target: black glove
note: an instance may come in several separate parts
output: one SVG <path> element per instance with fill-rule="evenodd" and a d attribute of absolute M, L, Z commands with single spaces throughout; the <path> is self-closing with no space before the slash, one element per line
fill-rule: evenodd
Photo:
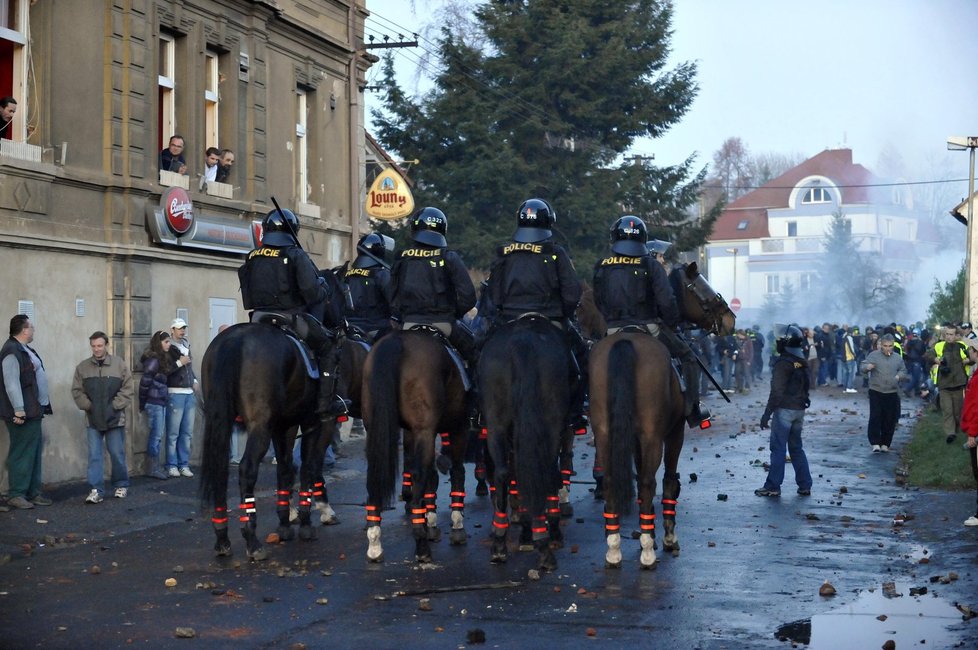
<path fill-rule="evenodd" d="M 769 424 L 771 413 L 766 410 L 763 414 L 760 421 L 760 429 L 769 429 Z"/>

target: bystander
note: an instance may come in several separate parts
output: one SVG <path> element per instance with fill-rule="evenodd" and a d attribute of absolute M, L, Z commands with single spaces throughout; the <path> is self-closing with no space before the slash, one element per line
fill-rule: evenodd
<path fill-rule="evenodd" d="M 965 395 L 960 426 L 963 433 L 967 435 L 967 441 L 965 447 L 970 457 L 972 471 L 976 484 L 976 490 L 978 490 L 978 445 L 978 371 L 971 376 Z M 970 361 L 978 365 L 978 339 L 967 337 L 964 341 Z M 964 521 L 964 525 L 969 527 L 978 526 L 978 493 L 976 493 L 976 513 Z"/>
<path fill-rule="evenodd" d="M 0 97 L 0 138 L 7 139 L 12 139 L 12 124 L 17 108 L 17 103 L 14 97 L 10 96 Z"/>
<path fill-rule="evenodd" d="M 215 182 L 223 183 L 227 183 L 231 171 L 235 160 L 235 153 L 230 149 L 222 149 L 220 152 L 220 157 Z"/>
<path fill-rule="evenodd" d="M 147 349 L 143 354 L 141 359 L 143 371 L 138 392 L 139 410 L 147 415 L 148 428 L 145 472 L 149 477 L 164 480 L 169 477 L 163 469 L 165 452 L 161 453 L 163 448 L 162 444 L 166 427 L 166 408 L 168 400 L 168 375 L 175 368 L 169 352 L 171 345 L 170 335 L 164 331 L 157 331 L 153 336 Z"/>
<path fill-rule="evenodd" d="M 173 172 L 181 174 L 186 174 L 187 167 L 183 152 L 185 146 L 183 137 L 179 135 L 172 135 L 169 140 L 168 147 L 164 149 L 160 152 L 160 170 Z"/>
<path fill-rule="evenodd" d="M 208 147 L 205 151 L 205 167 L 202 175 L 204 183 L 216 182 L 220 164 L 220 151 L 214 147 Z"/>
<path fill-rule="evenodd" d="M 187 324 L 182 318 L 175 318 L 171 324 L 171 346 L 169 352 L 174 367 L 168 376 L 167 430 L 167 472 L 169 477 L 194 477 L 189 465 L 192 437 L 196 415 L 196 402 L 195 389 L 197 382 L 192 366 L 189 341 L 186 336 Z"/>
<path fill-rule="evenodd" d="M 868 439 L 874 453 L 889 451 L 900 414 L 901 406 L 899 391 L 899 382 L 905 380 L 908 375 L 903 359 L 899 354 L 894 354 L 895 340 L 892 334 L 886 333 L 880 339 L 879 349 L 872 351 L 860 365 L 860 371 L 869 377 L 869 418 L 867 426 Z"/>
<path fill-rule="evenodd" d="M 964 389 L 968 379 L 965 368 L 967 356 L 957 328 L 952 323 L 943 323 L 942 328 L 942 340 L 937 342 L 931 350 L 926 353 L 925 358 L 931 365 L 931 376 L 939 392 L 938 398 L 942 415 L 943 430 L 948 444 L 953 443 L 956 439 L 960 423 Z"/>

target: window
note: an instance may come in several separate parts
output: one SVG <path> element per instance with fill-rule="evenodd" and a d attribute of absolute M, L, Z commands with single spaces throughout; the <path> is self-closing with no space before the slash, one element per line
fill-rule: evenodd
<path fill-rule="evenodd" d="M 204 69 L 205 77 L 204 107 L 205 123 L 205 147 L 219 147 L 219 87 L 219 54 L 208 49 L 205 53 L 205 65 Z"/>
<path fill-rule="evenodd" d="M 159 68 L 158 72 L 159 106 L 158 126 L 159 150 L 163 149 L 169 141 L 170 136 L 176 133 L 175 102 L 176 83 L 175 78 L 175 42 L 173 36 L 161 34 L 159 44 Z"/>
<path fill-rule="evenodd" d="M 812 290 L 814 283 L 814 273 L 801 273 L 799 277 L 799 286 L 800 290 L 806 292 Z"/>
<path fill-rule="evenodd" d="M 791 222 L 787 222 L 787 237 L 797 237 L 797 222 L 793 221 L 789 221 Z"/>
<path fill-rule="evenodd" d="M 810 188 L 804 195 L 802 202 L 804 204 L 827 203 L 831 202 L 831 195 L 827 189 L 818 187 L 820 188 Z"/>
<path fill-rule="evenodd" d="M 749 220 L 743 220 L 739 222 L 737 226 L 737 230 L 746 230 L 749 224 Z"/>
<path fill-rule="evenodd" d="M 23 142 L 28 135 L 29 106 L 27 77 L 28 55 L 28 7 L 30 3 L 25 0 L 0 0 L 0 97 L 11 96 L 17 100 L 17 111 L 8 127 L 0 134 L 1 138 Z"/>
<path fill-rule="evenodd" d="M 296 194 L 299 203 L 308 203 L 310 192 L 308 165 L 307 133 L 306 129 L 308 116 L 307 95 L 303 89 L 297 89 L 296 118 L 296 160 Z"/>
<path fill-rule="evenodd" d="M 765 276 L 766 284 L 766 293 L 771 294 L 780 294 L 780 276 L 775 274 L 769 274 Z"/>

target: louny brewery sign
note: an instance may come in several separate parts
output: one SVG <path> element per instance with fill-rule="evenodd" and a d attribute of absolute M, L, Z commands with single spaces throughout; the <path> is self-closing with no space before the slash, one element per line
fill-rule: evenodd
<path fill-rule="evenodd" d="M 256 232 L 252 223 L 245 223 L 225 218 L 206 215 L 198 215 L 186 190 L 179 187 L 170 187 L 162 194 L 158 205 L 147 203 L 147 224 L 152 239 L 155 243 L 176 246 L 237 253 L 246 253 L 255 248 L 260 240 L 260 232 Z"/>
<path fill-rule="evenodd" d="M 392 169 L 385 169 L 374 181 L 366 197 L 366 212 L 370 218 L 385 220 L 394 220 L 409 216 L 414 210 L 414 201 L 413 196 L 405 180 Z"/>

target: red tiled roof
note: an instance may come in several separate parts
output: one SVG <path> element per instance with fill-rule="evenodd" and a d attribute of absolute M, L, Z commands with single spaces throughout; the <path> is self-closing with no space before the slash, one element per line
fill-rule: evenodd
<path fill-rule="evenodd" d="M 875 183 L 876 179 L 863 165 L 853 164 L 851 149 L 825 150 L 758 188 L 740 197 L 729 204 L 715 223 L 710 240 L 726 240 L 751 239 L 768 236 L 767 209 L 788 208 L 788 202 L 792 189 L 804 178 L 814 175 L 825 176 L 841 187 L 843 204 L 871 203 L 869 188 L 864 186 Z M 746 229 L 738 229 L 738 224 L 748 221 Z M 864 187 L 851 187 L 857 184 Z"/>

